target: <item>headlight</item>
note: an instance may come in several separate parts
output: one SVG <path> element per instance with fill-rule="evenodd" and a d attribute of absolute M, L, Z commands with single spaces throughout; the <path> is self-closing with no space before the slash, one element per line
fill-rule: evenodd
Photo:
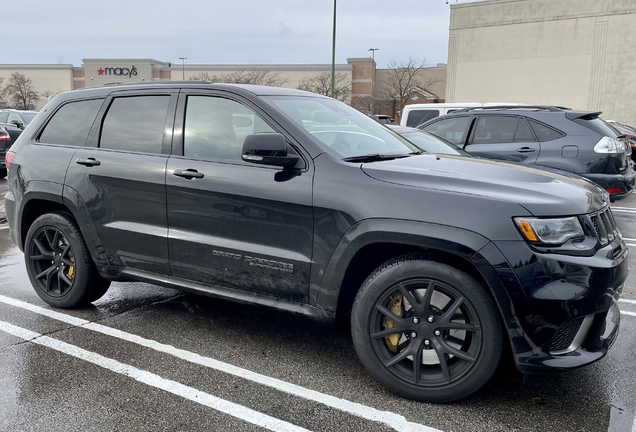
<path fill-rule="evenodd" d="M 569 217 L 565 218 L 550 219 L 528 218 L 514 218 L 516 224 L 525 238 L 532 243 L 551 244 L 563 244 L 569 239 L 579 237 L 583 237 L 585 234 L 577 217 Z"/>

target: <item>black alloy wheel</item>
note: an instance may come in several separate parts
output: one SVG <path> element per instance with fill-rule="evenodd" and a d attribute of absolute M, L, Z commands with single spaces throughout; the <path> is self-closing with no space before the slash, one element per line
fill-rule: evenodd
<path fill-rule="evenodd" d="M 503 345 L 501 327 L 495 306 L 483 288 L 470 276 L 448 265 L 425 260 L 420 255 L 394 259 L 380 267 L 365 281 L 354 304 L 352 315 L 352 332 L 359 358 L 371 374 L 391 391 L 403 397 L 430 402 L 448 402 L 468 396 L 486 383 L 497 369 Z"/>
<path fill-rule="evenodd" d="M 54 307 L 71 308 L 85 305 L 102 297 L 110 287 L 110 281 L 101 278 L 93 262 L 77 224 L 70 215 L 62 212 L 46 213 L 37 218 L 30 227 L 25 242 L 25 259 L 28 275 L 37 294 L 47 303 Z"/>
<path fill-rule="evenodd" d="M 48 295 L 54 297 L 62 297 L 70 290 L 73 284 L 73 279 L 75 275 L 75 257 L 71 246 L 68 240 L 60 230 L 55 227 L 50 226 L 46 226 L 39 229 L 35 234 L 29 246 L 28 256 L 35 271 L 34 279 L 37 281 L 37 287 Z"/>

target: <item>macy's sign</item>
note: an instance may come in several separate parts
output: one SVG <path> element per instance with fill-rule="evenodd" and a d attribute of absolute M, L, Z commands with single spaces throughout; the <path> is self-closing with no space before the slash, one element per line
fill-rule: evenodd
<path fill-rule="evenodd" d="M 99 75 L 106 75 L 123 76 L 132 77 L 137 75 L 137 69 L 133 64 L 131 68 L 122 68 L 118 67 L 114 68 L 113 67 L 101 68 L 97 70 Z"/>

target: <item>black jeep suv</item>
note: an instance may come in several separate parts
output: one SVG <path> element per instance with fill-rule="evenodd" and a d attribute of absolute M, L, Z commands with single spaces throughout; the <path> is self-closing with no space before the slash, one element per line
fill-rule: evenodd
<path fill-rule="evenodd" d="M 616 303 L 628 273 L 628 251 L 609 208 L 608 194 L 594 184 L 577 176 L 458 155 L 427 154 L 367 116 L 335 100 L 310 93 L 277 88 L 215 84 L 200 81 L 107 86 L 64 93 L 52 98 L 8 152 L 9 191 L 4 200 L 12 239 L 23 250 L 28 274 L 37 294 L 53 307 L 72 308 L 100 299 L 112 281 L 144 281 L 198 293 L 300 313 L 317 319 L 350 322 L 355 349 L 369 373 L 395 394 L 424 401 L 452 401 L 473 393 L 492 378 L 504 350 L 512 354 L 519 371 L 565 370 L 589 364 L 603 357 L 617 336 L 620 314 Z"/>
<path fill-rule="evenodd" d="M 609 192 L 612 202 L 626 197 L 635 190 L 636 173 L 632 167 L 630 144 L 621 133 L 600 118 L 600 112 L 583 112 L 561 107 L 545 106 L 533 106 L 511 107 L 491 107 L 463 109 L 434 119 L 417 127 L 449 141 L 477 156 L 527 164 L 533 164 L 575 173 L 597 183 Z"/>

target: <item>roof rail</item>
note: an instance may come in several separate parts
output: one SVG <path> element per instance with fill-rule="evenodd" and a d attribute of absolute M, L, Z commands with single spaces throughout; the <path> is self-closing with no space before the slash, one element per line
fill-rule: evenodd
<path fill-rule="evenodd" d="M 137 85 L 158 84 L 171 84 L 169 85 L 178 84 L 213 84 L 213 81 L 201 80 L 177 80 L 175 81 L 150 81 L 128 82 L 115 82 L 103 84 L 103 86 L 129 85 Z"/>
<path fill-rule="evenodd" d="M 567 111 L 571 110 L 571 108 L 561 106 L 539 105 L 522 105 L 516 106 L 504 105 L 499 106 L 494 106 L 474 107 L 466 108 L 459 110 L 453 111 L 453 113 L 461 112 L 465 112 L 479 110 L 541 110 L 554 112 Z"/>

